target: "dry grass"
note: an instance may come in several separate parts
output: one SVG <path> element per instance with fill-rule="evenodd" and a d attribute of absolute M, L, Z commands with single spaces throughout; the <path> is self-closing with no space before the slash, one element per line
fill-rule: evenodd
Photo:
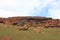
<path fill-rule="evenodd" d="M 36 28 L 34 31 L 34 28 L 30 29 L 32 30 L 28 30 L 24 31 L 18 30 L 18 26 L 13 26 L 6 28 L 4 24 L 0 24 L 0 40 L 3 39 L 10 39 L 10 38 L 14 40 L 60 40 L 60 28 Z M 40 32 L 38 34 L 35 30 L 40 30 Z M 10 37 L 10 35 L 11 35 L 11 36 Z"/>

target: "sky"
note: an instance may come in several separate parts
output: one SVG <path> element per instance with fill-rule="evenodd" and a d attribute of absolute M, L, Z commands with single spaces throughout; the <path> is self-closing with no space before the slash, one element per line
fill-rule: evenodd
<path fill-rule="evenodd" d="M 39 16 L 50 17 L 58 19 L 60 19 L 60 0 L 0 0 L 0 17 L 6 17 L 19 16 Z"/>

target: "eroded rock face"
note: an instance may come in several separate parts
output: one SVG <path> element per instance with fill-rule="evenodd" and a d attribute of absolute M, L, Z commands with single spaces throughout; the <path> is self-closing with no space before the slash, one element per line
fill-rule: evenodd
<path fill-rule="evenodd" d="M 41 27 L 46 28 L 53 27 L 51 28 L 56 27 L 60 27 L 60 20 L 59 19 L 55 19 L 43 17 L 10 17 L 8 18 L 0 18 L 0 23 L 3 23 L 8 25 L 12 25 L 25 26 L 26 25 L 28 27 Z"/>
<path fill-rule="evenodd" d="M 0 23 L 4 23 L 3 22 L 5 18 L 0 18 Z"/>

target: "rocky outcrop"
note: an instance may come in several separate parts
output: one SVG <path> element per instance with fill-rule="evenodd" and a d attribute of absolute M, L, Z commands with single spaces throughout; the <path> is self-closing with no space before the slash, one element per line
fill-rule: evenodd
<path fill-rule="evenodd" d="M 29 17 L 14 17 L 4 18 L 0 18 L 0 23 L 3 23 L 9 25 L 16 25 L 21 26 L 32 27 L 40 27 L 47 28 L 52 27 L 52 28 L 56 27 L 60 27 L 60 20 L 59 19 L 55 19 L 43 17 L 39 17 L 33 16 L 34 17 L 27 16 Z M 24 28 L 25 27 L 23 27 L 23 28 Z"/>

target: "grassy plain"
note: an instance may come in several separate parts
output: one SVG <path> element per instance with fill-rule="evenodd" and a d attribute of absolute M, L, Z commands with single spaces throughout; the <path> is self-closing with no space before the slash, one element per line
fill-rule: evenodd
<path fill-rule="evenodd" d="M 18 30 L 18 26 L 5 27 L 7 26 L 4 24 L 0 24 L 0 40 L 5 36 L 10 35 L 12 38 L 12 40 L 60 40 L 60 28 L 42 28 L 40 29 L 40 33 L 37 33 L 33 30 L 35 29 L 29 30 L 24 31 Z"/>

